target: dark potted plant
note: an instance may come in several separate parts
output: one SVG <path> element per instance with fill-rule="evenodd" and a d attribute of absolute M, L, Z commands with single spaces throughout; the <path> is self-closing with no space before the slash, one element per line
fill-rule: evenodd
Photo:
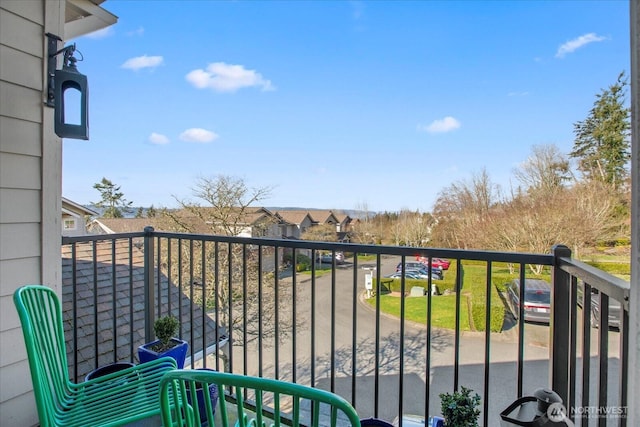
<path fill-rule="evenodd" d="M 169 356 L 175 359 L 179 369 L 183 369 L 188 347 L 188 343 L 175 337 L 178 331 L 179 323 L 175 317 L 171 316 L 165 316 L 157 319 L 154 324 L 154 331 L 157 338 L 156 340 L 138 347 L 138 357 L 141 363 L 157 359 L 161 357 Z"/>
<path fill-rule="evenodd" d="M 478 419 L 481 411 L 478 407 L 480 403 L 480 397 L 477 393 L 471 394 L 473 390 L 467 388 L 462 386 L 460 392 L 448 393 L 444 393 L 439 395 L 441 399 L 441 409 L 444 420 L 444 427 L 478 427 Z"/>

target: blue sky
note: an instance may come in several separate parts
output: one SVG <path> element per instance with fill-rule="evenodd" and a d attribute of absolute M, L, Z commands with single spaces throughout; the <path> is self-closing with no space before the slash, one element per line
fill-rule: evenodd
<path fill-rule="evenodd" d="M 232 176 L 243 179 L 249 187 L 272 187 L 271 196 L 260 204 L 265 206 L 346 209 L 366 207 L 372 211 L 431 210 L 439 192 L 454 182 L 467 179 L 484 168 L 505 191 L 515 184 L 512 172 L 530 154 L 532 145 L 555 144 L 566 154 L 573 146 L 573 123 L 586 118 L 598 92 L 614 83 L 620 71 L 630 72 L 628 1 L 133 1 L 110 0 L 101 5 L 119 17 L 119 23 L 105 30 L 73 40 L 84 58 L 77 68 L 90 79 L 90 141 L 63 140 L 63 195 L 81 204 L 100 200 L 93 185 L 105 177 L 121 187 L 126 199 L 138 206 L 177 207 L 176 199 L 189 200 L 198 177 Z"/>

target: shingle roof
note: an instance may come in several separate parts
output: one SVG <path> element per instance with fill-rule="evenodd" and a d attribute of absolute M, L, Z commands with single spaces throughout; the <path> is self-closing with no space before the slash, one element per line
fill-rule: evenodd
<path fill-rule="evenodd" d="M 337 219 L 331 210 L 308 210 L 309 214 L 315 222 L 317 222 L 321 224 L 323 224 L 330 220 L 333 215 L 333 218 L 337 220 Z"/>
<path fill-rule="evenodd" d="M 74 327 L 77 334 L 77 349 L 68 348 L 69 363 L 72 367 L 77 354 L 77 368 L 79 379 L 97 367 L 117 361 L 131 361 L 132 352 L 137 356 L 137 347 L 145 343 L 144 334 L 144 262 L 142 250 L 137 249 L 135 240 L 130 250 L 128 240 L 117 240 L 115 246 L 109 241 L 95 242 L 95 263 L 93 242 L 75 244 L 75 264 L 72 258 L 71 245 L 62 245 L 62 287 L 65 334 L 68 342 L 72 342 Z M 161 295 L 156 295 L 156 317 L 158 297 L 161 302 L 161 315 L 171 314 L 181 321 L 180 337 L 188 341 L 190 346 L 189 352 L 193 354 L 203 349 L 203 340 L 207 347 L 215 343 L 215 323 L 212 316 L 204 314 L 201 307 L 195 304 L 172 282 L 163 275 L 158 279 L 163 291 Z M 111 262 L 113 250 L 115 253 L 115 262 Z M 96 339 L 98 343 L 98 351 L 94 351 Z M 193 323 L 191 323 L 191 311 L 193 305 Z M 222 329 L 219 334 L 226 333 Z"/>
<path fill-rule="evenodd" d="M 143 231 L 145 227 L 150 225 L 154 222 L 152 218 L 96 218 L 89 226 L 91 232 L 99 232 L 95 227 L 95 223 L 103 226 L 104 232 L 111 233 L 115 233 L 138 232 Z"/>
<path fill-rule="evenodd" d="M 298 225 L 302 223 L 306 217 L 309 217 L 313 222 L 313 220 L 307 211 L 299 210 L 279 210 L 275 212 L 284 220 L 289 223 Z"/>
<path fill-rule="evenodd" d="M 157 231 L 175 231 L 182 232 L 186 231 L 196 233 L 209 234 L 217 230 L 211 225 L 204 222 L 191 211 L 184 209 L 173 211 L 170 214 L 176 218 L 177 222 L 165 217 L 161 215 L 149 218 L 99 218 L 94 220 L 88 227 L 90 232 L 100 234 L 132 232 L 138 232 L 143 231 L 146 226 L 151 226 Z M 278 222 L 283 221 L 281 217 L 265 208 L 247 207 L 241 215 L 237 218 L 233 218 L 232 222 L 236 222 L 238 226 L 259 224 L 260 222 L 273 219 Z M 199 209 L 202 214 L 205 218 L 210 214 L 213 220 L 216 215 L 227 214 L 225 213 L 217 212 L 211 208 L 204 207 Z M 230 217 L 234 215 L 234 212 L 229 212 Z"/>

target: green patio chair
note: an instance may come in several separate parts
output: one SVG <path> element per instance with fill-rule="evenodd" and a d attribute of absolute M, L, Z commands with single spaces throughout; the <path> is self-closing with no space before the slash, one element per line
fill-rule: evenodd
<path fill-rule="evenodd" d="M 158 398 L 160 379 L 166 372 L 176 369 L 175 361 L 170 357 L 139 365 L 81 383 L 75 383 L 70 380 L 68 369 L 60 302 L 53 290 L 45 286 L 29 285 L 17 289 L 14 294 L 14 302 L 17 308 L 22 326 L 29 363 L 40 425 L 44 427 L 55 426 L 117 426 L 160 414 Z"/>
<path fill-rule="evenodd" d="M 271 379 L 224 373 L 208 370 L 176 370 L 166 373 L 162 379 L 160 395 L 163 425 L 167 427 L 179 426 L 240 427 L 255 427 L 306 426 L 310 427 L 327 426 L 343 426 L 360 427 L 360 420 L 354 408 L 343 398 L 333 393 L 298 384 Z M 199 402 L 198 390 L 207 390 L 211 384 L 217 386 L 219 398 L 215 399 L 205 398 Z"/>

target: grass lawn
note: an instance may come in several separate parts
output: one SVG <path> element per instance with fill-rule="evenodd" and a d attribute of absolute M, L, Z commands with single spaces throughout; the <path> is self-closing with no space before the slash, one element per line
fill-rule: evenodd
<path fill-rule="evenodd" d="M 432 296 L 432 324 L 434 327 L 455 329 L 455 301 L 456 297 L 453 293 L 452 295 Z M 415 297 L 405 298 L 405 319 L 422 324 L 426 324 L 427 312 L 427 296 L 422 297 Z M 381 311 L 395 316 L 400 317 L 401 303 L 401 298 L 388 294 L 380 296 Z M 470 324 L 468 320 L 468 310 L 465 309 L 461 311 L 461 319 L 460 330 L 470 331 Z M 368 303 L 374 308 L 376 304 L 376 297 L 368 299 Z"/>
<path fill-rule="evenodd" d="M 486 294 L 488 289 L 491 293 L 491 331 L 496 332 L 501 331 L 506 309 L 498 292 L 505 290 L 505 284 L 519 276 L 518 266 L 511 270 L 507 263 L 496 263 L 492 264 L 490 283 L 487 287 L 487 266 L 486 262 L 468 261 L 462 261 L 462 292 L 460 302 L 461 330 L 484 331 L 486 316 Z M 456 298 L 455 294 L 432 296 L 432 326 L 450 329 L 455 329 Z M 384 285 L 385 289 L 381 294 L 380 302 L 382 311 L 396 316 L 400 316 L 400 297 L 389 294 L 389 291 L 395 291 L 395 295 L 399 295 L 400 285 L 400 279 L 391 280 L 385 279 Z M 427 308 L 427 296 L 423 297 L 405 297 L 405 318 L 418 323 L 426 324 Z M 433 281 L 441 294 L 446 291 L 455 291 L 456 284 L 457 263 L 453 262 L 442 281 Z M 406 294 L 414 286 L 422 286 L 426 288 L 427 284 L 425 280 L 406 280 L 405 285 Z M 526 277 L 539 278 L 550 281 L 550 271 L 546 268 L 540 276 L 535 276 L 527 266 Z M 371 298 L 368 302 L 375 307 L 375 298 Z"/>

